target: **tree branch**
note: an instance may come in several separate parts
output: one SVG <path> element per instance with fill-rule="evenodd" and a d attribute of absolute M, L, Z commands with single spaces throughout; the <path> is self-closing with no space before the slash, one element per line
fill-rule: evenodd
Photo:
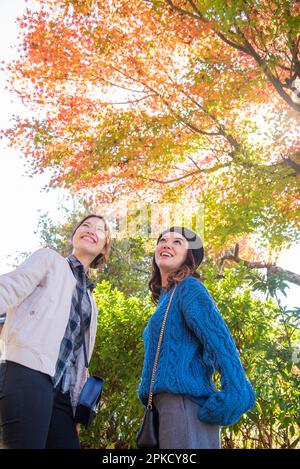
<path fill-rule="evenodd" d="M 225 42 L 236 49 L 240 50 L 254 58 L 257 63 L 263 72 L 267 77 L 276 90 L 280 97 L 296 111 L 300 112 L 300 105 L 291 98 L 290 95 L 285 92 L 284 86 L 281 82 L 271 71 L 266 62 L 255 50 L 245 37 L 244 38 L 246 45 L 245 47 L 232 42 L 225 38 L 223 34 L 216 31 L 216 34 Z"/>
<path fill-rule="evenodd" d="M 178 117 L 180 121 L 181 122 L 189 128 L 195 132 L 203 135 L 212 136 L 216 136 L 221 135 L 221 132 L 210 132 L 204 131 L 195 126 L 179 116 Z"/>
<path fill-rule="evenodd" d="M 187 15 L 195 19 L 202 19 L 200 15 L 200 18 L 198 15 L 194 14 L 193 13 L 176 6 L 171 0 L 166 0 L 166 1 L 173 10 L 177 11 L 182 14 Z"/>
<path fill-rule="evenodd" d="M 230 144 L 237 152 L 241 151 L 241 146 L 233 136 L 226 131 L 225 127 L 221 124 L 219 122 L 216 116 L 210 112 L 206 109 L 193 98 L 182 90 L 182 93 L 194 104 L 214 122 L 219 130 L 219 132 L 217 133 L 212 133 L 209 135 L 222 135 Z"/>
<path fill-rule="evenodd" d="M 128 101 L 120 102 L 105 102 L 106 105 L 120 105 L 133 104 L 133 103 L 141 101 L 153 96 L 153 94 L 149 94 L 139 98 L 133 99 L 129 99 Z"/>
<path fill-rule="evenodd" d="M 300 151 L 296 153 L 295 154 L 288 157 L 284 157 L 282 163 L 284 166 L 290 167 L 295 170 L 296 174 L 300 174 L 300 165 L 298 164 L 292 159 L 293 157 L 300 158 Z"/>
<path fill-rule="evenodd" d="M 271 71 L 266 62 L 255 50 L 243 34 L 242 35 L 243 41 L 244 39 L 244 44 L 242 45 L 229 39 L 222 33 L 215 28 L 212 29 L 218 37 L 224 42 L 230 46 L 254 58 L 260 68 L 267 77 L 283 100 L 296 111 L 300 112 L 300 104 L 294 101 L 289 94 L 285 92 L 284 86 L 280 81 Z M 192 0 L 188 0 L 190 4 L 196 12 L 197 14 L 192 13 L 185 10 L 181 8 L 176 6 L 171 0 L 166 0 L 166 1 L 172 9 L 179 12 L 179 13 L 187 15 L 195 19 L 207 22 L 206 18 L 201 14 L 195 4 Z"/>
<path fill-rule="evenodd" d="M 160 180 L 153 178 L 145 178 L 146 180 L 157 183 L 162 184 L 169 184 L 192 176 L 201 173 L 209 174 L 214 172 L 225 167 L 229 167 L 231 163 L 227 163 L 223 164 L 217 165 L 211 168 L 203 169 L 198 169 L 192 172 L 188 173 L 185 174 L 179 177 L 167 180 Z"/>
<path fill-rule="evenodd" d="M 144 93 L 144 91 L 142 90 L 136 90 L 123 86 L 119 85 L 108 80 L 107 79 L 101 78 L 100 81 L 104 81 L 102 82 L 109 84 L 111 86 L 126 90 L 135 93 Z M 99 78 L 98 79 L 99 81 Z"/>
<path fill-rule="evenodd" d="M 223 263 L 227 260 L 233 261 L 237 263 L 243 263 L 247 268 L 252 269 L 267 269 L 268 273 L 271 273 L 276 275 L 280 275 L 284 274 L 287 281 L 300 286 L 300 275 L 275 265 L 274 263 L 270 263 L 257 261 L 248 261 L 239 257 L 239 246 L 237 243 L 235 246 L 234 252 L 228 251 L 221 257 L 220 267 L 222 267 Z"/>

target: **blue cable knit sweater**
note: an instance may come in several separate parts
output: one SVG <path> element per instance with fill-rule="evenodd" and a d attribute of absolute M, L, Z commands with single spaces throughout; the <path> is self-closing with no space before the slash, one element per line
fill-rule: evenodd
<path fill-rule="evenodd" d="M 206 288 L 200 281 L 193 277 L 187 277 L 178 286 L 173 298 L 166 323 L 153 390 L 154 393 L 167 392 L 186 395 L 200 406 L 199 419 L 205 422 L 226 426 L 237 422 L 243 413 L 252 408 L 255 402 L 255 395 L 252 387 L 246 377 L 233 339 L 211 296 Z M 152 369 L 162 322 L 171 293 L 172 289 L 168 292 L 162 291 L 156 309 L 144 331 L 143 335 L 145 355 L 141 381 L 139 388 L 139 397 L 143 404 L 147 405 Z M 212 376 L 215 370 L 219 371 L 221 375 L 221 390 L 216 389 L 212 381 Z"/>

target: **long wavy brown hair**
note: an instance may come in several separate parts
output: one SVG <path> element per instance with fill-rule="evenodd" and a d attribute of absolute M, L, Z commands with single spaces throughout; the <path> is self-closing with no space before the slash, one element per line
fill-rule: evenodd
<path fill-rule="evenodd" d="M 187 249 L 187 256 L 185 260 L 178 270 L 170 273 L 167 280 L 167 291 L 174 285 L 179 283 L 189 276 L 192 276 L 196 278 L 200 279 L 200 276 L 196 269 L 194 257 L 191 249 Z M 149 283 L 149 288 L 151 292 L 151 297 L 154 304 L 157 304 L 162 287 L 161 283 L 161 276 L 159 268 L 155 261 L 155 255 L 153 255 L 152 264 L 152 270 L 151 277 Z"/>
<path fill-rule="evenodd" d="M 104 223 L 105 235 L 106 240 L 105 245 L 103 249 L 103 253 L 101 253 L 93 260 L 89 266 L 89 268 L 95 269 L 99 269 L 100 270 L 103 265 L 107 262 L 110 252 L 111 248 L 111 244 L 112 242 L 110 229 L 108 223 L 104 217 L 100 215 L 95 214 L 91 214 L 80 220 L 80 221 L 76 226 L 73 231 L 71 237 L 71 241 L 72 241 L 75 233 L 80 226 L 88 219 L 93 217 L 101 219 Z"/>

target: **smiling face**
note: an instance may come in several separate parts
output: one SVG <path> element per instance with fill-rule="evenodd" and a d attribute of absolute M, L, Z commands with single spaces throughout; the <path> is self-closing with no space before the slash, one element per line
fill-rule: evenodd
<path fill-rule="evenodd" d="M 83 222 L 76 230 L 74 234 L 72 239 L 73 249 L 73 253 L 75 256 L 80 258 L 81 256 L 90 257 L 91 261 L 97 257 L 101 253 L 102 253 L 106 243 L 106 238 L 105 225 L 103 220 L 97 217 L 90 217 Z"/>
<path fill-rule="evenodd" d="M 155 261 L 161 273 L 167 273 L 175 271 L 183 264 L 186 259 L 189 245 L 187 240 L 180 234 L 176 232 L 168 232 L 163 235 L 160 239 L 156 247 L 154 255 L 155 257 Z"/>

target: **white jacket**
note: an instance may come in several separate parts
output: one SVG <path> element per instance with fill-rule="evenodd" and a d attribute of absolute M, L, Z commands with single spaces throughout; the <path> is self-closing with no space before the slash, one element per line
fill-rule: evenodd
<path fill-rule="evenodd" d="M 66 259 L 53 250 L 45 247 L 35 252 L 18 267 L 13 271 L 0 276 L 0 314 L 7 313 L 6 321 L 0 336 L 0 359 L 12 361 L 41 372 L 54 376 L 61 343 L 69 320 L 72 296 L 76 284 L 76 280 Z M 71 394 L 72 405 L 76 406 L 80 392 L 87 378 L 88 373 L 84 365 L 84 356 L 82 347 L 76 362 L 76 382 Z M 89 292 L 92 308 L 91 326 L 86 334 L 86 339 L 88 359 L 90 359 L 94 347 L 97 325 L 97 308 L 92 294 Z"/>

